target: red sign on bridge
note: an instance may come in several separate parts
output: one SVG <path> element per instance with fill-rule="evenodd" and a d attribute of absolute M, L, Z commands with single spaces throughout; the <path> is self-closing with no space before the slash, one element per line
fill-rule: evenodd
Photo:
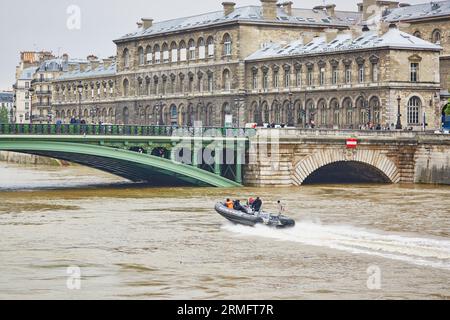
<path fill-rule="evenodd" d="M 356 149 L 358 144 L 358 140 L 354 138 L 349 138 L 351 139 L 347 139 L 346 144 L 347 148 L 350 149 Z"/>

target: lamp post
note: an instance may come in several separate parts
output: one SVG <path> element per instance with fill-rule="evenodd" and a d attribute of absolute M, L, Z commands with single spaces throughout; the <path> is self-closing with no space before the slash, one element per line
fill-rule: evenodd
<path fill-rule="evenodd" d="M 30 114 L 29 112 L 30 118 L 30 124 L 34 123 L 33 122 L 33 95 L 35 91 L 33 88 L 31 88 L 29 89 L 30 105 Z"/>
<path fill-rule="evenodd" d="M 77 87 L 77 88 L 79 95 L 79 109 L 78 114 L 79 122 L 81 123 L 82 118 L 81 115 L 82 113 L 81 108 L 82 110 L 81 106 L 82 94 L 83 90 L 83 86 L 81 82 L 80 81 Z"/>
<path fill-rule="evenodd" d="M 401 115 L 402 117 L 401 110 L 401 99 L 400 94 L 397 99 L 398 105 L 397 119 L 396 130 L 402 130 Z"/>
<path fill-rule="evenodd" d="M 287 126 L 294 126 L 293 119 L 293 105 L 292 101 L 293 93 L 291 92 L 289 92 L 289 108 L 288 113 Z"/>

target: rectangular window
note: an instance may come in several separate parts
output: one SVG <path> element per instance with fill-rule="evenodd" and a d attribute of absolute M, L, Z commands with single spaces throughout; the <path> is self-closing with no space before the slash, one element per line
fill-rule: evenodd
<path fill-rule="evenodd" d="M 230 42 L 226 42 L 224 43 L 225 49 L 224 47 L 225 55 L 227 56 L 231 56 L 232 50 L 232 43 Z"/>
<path fill-rule="evenodd" d="M 290 71 L 286 71 L 285 74 L 285 88 L 289 88 L 291 85 L 291 78 Z"/>
<path fill-rule="evenodd" d="M 168 63 L 169 61 L 169 51 L 164 51 L 163 54 L 163 61 L 164 63 Z"/>
<path fill-rule="evenodd" d="M 196 58 L 195 52 L 196 54 L 196 49 L 195 47 L 191 47 L 189 50 L 189 59 L 191 60 L 195 60 Z"/>
<path fill-rule="evenodd" d="M 332 83 L 333 85 L 337 85 L 338 83 L 338 78 L 339 74 L 338 71 L 338 67 L 333 67 L 332 74 Z"/>
<path fill-rule="evenodd" d="M 184 62 L 185 61 L 187 60 L 187 52 L 186 48 L 182 48 L 181 50 L 180 48 L 180 61 Z"/>
<path fill-rule="evenodd" d="M 155 55 L 155 62 L 156 64 L 160 64 L 161 62 L 161 54 L 160 52 L 156 52 Z"/>
<path fill-rule="evenodd" d="M 365 81 L 365 68 L 362 64 L 359 68 L 359 83 L 364 83 Z"/>
<path fill-rule="evenodd" d="M 210 76 L 208 78 L 208 90 L 209 92 L 213 92 L 213 78 L 214 77 Z"/>
<path fill-rule="evenodd" d="M 417 63 L 411 63 L 411 82 L 418 82 L 418 76 L 419 64 Z"/>
<path fill-rule="evenodd" d="M 263 89 L 266 90 L 268 89 L 268 73 L 264 73 L 263 76 Z"/>
<path fill-rule="evenodd" d="M 278 72 L 274 72 L 273 77 L 273 86 L 274 88 L 278 88 L 279 86 L 279 74 Z"/>
<path fill-rule="evenodd" d="M 374 82 L 378 82 L 379 80 L 379 70 L 378 65 L 377 63 L 373 63 L 372 66 L 372 81 Z"/>
<path fill-rule="evenodd" d="M 30 83 L 29 82 L 25 82 L 25 87 L 27 90 L 30 86 Z"/>
<path fill-rule="evenodd" d="M 178 51 L 177 49 L 173 49 L 172 52 L 172 63 L 174 63 L 178 62 Z"/>
<path fill-rule="evenodd" d="M 252 85 L 254 90 L 257 89 L 258 86 L 257 81 L 257 75 L 255 72 L 253 75 L 252 81 Z"/>
<path fill-rule="evenodd" d="M 199 59 L 205 59 L 206 57 L 206 50 L 205 46 L 200 46 L 199 49 Z"/>
<path fill-rule="evenodd" d="M 215 49 L 214 44 L 209 44 L 208 47 L 208 56 L 210 57 L 214 57 L 214 51 Z"/>
<path fill-rule="evenodd" d="M 320 85 L 323 86 L 325 85 L 325 68 L 321 68 L 320 71 Z"/>
<path fill-rule="evenodd" d="M 350 67 L 346 67 L 346 72 L 345 70 L 346 78 L 346 84 L 351 84 L 352 82 L 352 71 Z"/>
<path fill-rule="evenodd" d="M 314 70 L 310 69 L 308 71 L 308 86 L 313 86 L 314 82 L 313 71 Z"/>
<path fill-rule="evenodd" d="M 302 74 L 301 70 L 298 70 L 296 73 L 296 87 L 301 87 L 302 85 Z"/>
<path fill-rule="evenodd" d="M 147 53 L 147 58 L 146 56 L 147 64 L 152 64 L 153 60 L 153 54 L 151 53 Z"/>

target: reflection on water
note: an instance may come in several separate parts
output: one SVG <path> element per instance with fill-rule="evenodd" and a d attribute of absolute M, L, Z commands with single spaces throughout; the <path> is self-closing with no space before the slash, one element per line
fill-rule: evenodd
<path fill-rule="evenodd" d="M 235 190 L 180 188 L 156 189 L 135 186 L 117 178 L 81 167 L 55 168 L 0 165 L 0 231 L 2 238 L 0 245 L 0 298 L 79 298 L 190 299 L 240 299 L 381 298 L 404 299 L 415 298 L 438 299 L 450 298 L 450 188 L 430 186 L 361 185 L 335 185 L 277 189 L 253 189 Z M 264 227 L 250 228 L 230 224 L 212 211 L 215 202 L 227 196 L 244 199 L 250 196 L 262 196 L 266 209 L 275 210 L 275 202 L 280 199 L 286 204 L 289 214 L 299 222 L 293 230 L 275 230 Z M 68 266 L 78 266 L 82 273 L 81 290 L 67 290 Z M 382 272 L 382 289 L 373 291 L 367 288 L 369 266 L 378 266 Z"/>

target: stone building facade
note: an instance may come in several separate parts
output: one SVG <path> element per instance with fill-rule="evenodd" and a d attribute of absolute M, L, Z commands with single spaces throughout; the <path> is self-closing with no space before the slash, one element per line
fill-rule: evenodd
<path fill-rule="evenodd" d="M 323 38 L 330 43 L 346 34 L 355 41 L 362 33 L 362 24 L 365 12 L 344 12 L 336 10 L 334 5 L 322 6 L 311 9 L 297 9 L 292 7 L 292 2 L 277 4 L 277 0 L 261 0 L 261 6 L 236 8 L 234 3 L 224 1 L 222 11 L 156 23 L 151 19 L 143 19 L 138 24 L 138 30 L 114 41 L 117 47 L 116 67 L 102 74 L 102 65 L 89 67 L 92 72 L 84 72 L 82 66 L 75 72 L 54 81 L 54 112 L 60 120 L 67 121 L 74 116 L 92 121 L 100 121 L 121 124 L 162 125 L 191 125 L 200 120 L 204 126 L 244 125 L 250 122 L 275 122 L 298 126 L 321 125 L 328 127 L 356 127 L 367 122 L 384 125 L 396 120 L 395 105 L 400 94 L 404 120 L 406 120 L 410 98 L 416 95 L 412 128 L 422 128 L 424 111 L 430 129 L 439 127 L 436 117 L 436 94 L 439 98 L 439 74 L 425 71 L 428 65 L 432 69 L 439 64 L 439 49 L 428 42 L 425 48 L 402 47 L 400 51 L 393 48 L 372 50 L 353 47 L 341 52 L 325 52 L 313 57 L 292 56 L 286 57 L 271 56 L 263 59 L 254 59 L 261 50 L 278 46 L 280 50 L 297 40 L 306 46 Z M 269 78 L 276 71 L 280 76 L 277 88 L 257 89 L 254 85 L 254 72 L 258 72 L 257 85 L 262 86 L 264 81 L 262 75 L 267 64 Z M 322 100 L 326 100 L 326 108 L 335 108 L 337 99 L 341 115 L 327 111 L 326 118 L 314 110 L 324 106 Z M 374 60 L 378 59 L 380 80 L 372 83 L 369 72 Z M 420 77 L 412 84 L 410 80 L 412 63 L 420 64 Z M 313 71 L 310 77 L 319 82 L 323 76 L 330 82 L 306 86 L 309 66 Z M 352 121 L 343 121 L 348 115 L 341 109 L 349 105 L 362 108 L 353 110 Z M 332 83 L 333 59 L 339 67 L 339 83 Z M 365 66 L 363 83 L 356 83 L 361 60 Z M 347 59 L 353 75 L 348 83 L 344 83 Z M 296 83 L 296 71 L 300 64 L 303 71 L 301 83 Z M 282 86 L 287 67 L 290 75 L 288 86 Z M 381 27 L 369 27 L 389 32 L 385 24 Z M 368 11 L 371 3 L 364 0 Z M 274 79 L 267 79 L 272 85 Z"/>

